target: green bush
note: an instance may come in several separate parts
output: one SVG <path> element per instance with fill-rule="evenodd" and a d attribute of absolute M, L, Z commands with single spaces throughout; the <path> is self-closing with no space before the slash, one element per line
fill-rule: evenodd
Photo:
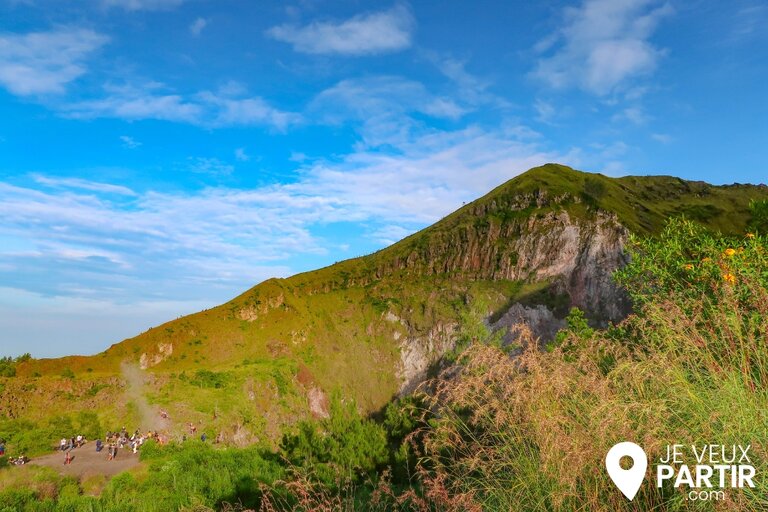
<path fill-rule="evenodd" d="M 17 363 L 22 363 L 27 361 L 31 359 L 31 355 L 27 353 L 15 358 L 15 359 L 9 356 L 1 357 L 0 360 L 0 377 L 15 377 L 16 373 L 16 367 Z"/>
<path fill-rule="evenodd" d="M 749 228 L 761 234 L 768 234 L 768 200 L 763 200 L 761 201 L 752 201 L 750 204 L 750 208 L 751 218 L 749 224 Z"/>
<path fill-rule="evenodd" d="M 190 384 L 194 385 L 201 388 L 210 388 L 217 389 L 224 388 L 228 381 L 228 375 L 224 372 L 215 372 L 207 370 L 197 370 L 193 377 L 189 380 Z"/>
<path fill-rule="evenodd" d="M 380 469 L 388 462 L 387 437 L 384 428 L 373 421 L 360 416 L 353 402 L 343 402 L 337 394 L 331 398 L 330 417 L 319 422 L 305 421 L 299 423 L 295 432 L 284 435 L 281 444 L 281 451 L 291 463 L 311 472 L 319 480 L 328 485 L 332 485 L 345 480 L 360 481 L 365 476 L 371 475 L 376 469 Z"/>

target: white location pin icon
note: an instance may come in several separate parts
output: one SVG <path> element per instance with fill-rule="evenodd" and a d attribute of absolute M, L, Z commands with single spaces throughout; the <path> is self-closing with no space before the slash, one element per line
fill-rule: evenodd
<path fill-rule="evenodd" d="M 606 456 L 605 463 L 608 474 L 619 489 L 626 497 L 630 501 L 635 497 L 644 479 L 647 468 L 647 457 L 643 449 L 635 443 L 629 442 L 622 442 L 615 445 L 611 448 Z M 621 467 L 620 461 L 623 456 L 629 456 L 633 462 L 632 468 L 626 470 Z"/>

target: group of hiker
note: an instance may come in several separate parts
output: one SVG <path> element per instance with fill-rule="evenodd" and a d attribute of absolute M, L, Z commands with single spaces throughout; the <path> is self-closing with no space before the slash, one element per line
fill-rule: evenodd
<path fill-rule="evenodd" d="M 11 465 L 23 465 L 29 462 L 31 460 L 23 454 L 16 457 L 9 457 L 7 462 Z M 0 458 L 4 457 L 6 453 L 6 443 L 5 439 L 0 438 Z"/>
<path fill-rule="evenodd" d="M 96 453 L 100 453 L 107 447 L 107 460 L 114 460 L 117 456 L 119 450 L 130 449 L 135 455 L 145 442 L 153 440 L 160 445 L 164 445 L 169 441 L 168 436 L 157 431 L 148 431 L 142 434 L 138 428 L 131 435 L 125 426 L 119 431 L 107 432 L 104 439 L 96 439 L 95 444 Z M 88 442 L 86 436 L 79 434 L 72 437 L 61 438 L 58 445 L 55 449 L 64 453 L 64 465 L 70 465 L 74 459 L 73 450 L 84 447 Z M 22 465 L 27 463 L 31 460 L 23 454 L 17 457 L 7 459 L 11 465 Z M 197 426 L 189 421 L 187 428 L 189 435 L 193 438 L 197 437 Z M 5 440 L 0 437 L 0 457 L 5 456 L 6 448 Z M 160 416 L 165 420 L 170 419 L 166 411 L 160 411 Z M 220 433 L 213 442 L 218 443 L 223 441 L 223 435 Z M 208 436 L 204 432 L 198 438 L 205 443 Z M 180 441 L 187 441 L 187 434 L 183 433 Z"/>
<path fill-rule="evenodd" d="M 154 439 L 160 442 L 160 435 L 156 432 L 148 432 L 142 435 L 138 428 L 133 434 L 129 434 L 127 428 L 123 427 L 120 431 L 110 432 L 107 433 L 104 440 L 98 438 L 95 442 L 95 449 L 98 454 L 107 446 L 107 460 L 114 460 L 117 456 L 119 450 L 124 448 L 129 447 L 134 454 L 138 452 L 139 448 L 149 439 Z M 84 436 L 79 435 L 70 439 L 61 439 L 60 444 L 60 450 L 65 452 L 64 464 L 67 465 L 71 464 L 74 458 L 72 451 L 85 445 L 88 442 Z"/>
<path fill-rule="evenodd" d="M 86 444 L 87 441 L 84 435 L 79 435 L 69 438 L 63 438 L 60 440 L 59 447 L 60 451 L 66 451 L 81 447 Z"/>

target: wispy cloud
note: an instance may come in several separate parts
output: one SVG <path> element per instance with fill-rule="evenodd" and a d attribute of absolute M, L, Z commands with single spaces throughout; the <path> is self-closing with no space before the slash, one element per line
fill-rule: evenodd
<path fill-rule="evenodd" d="M 739 43 L 744 42 L 756 37 L 766 37 L 766 29 L 768 29 L 768 5 L 764 2 L 758 1 L 756 2 L 749 2 L 738 9 L 732 19 L 730 35 L 726 40 L 732 43 Z"/>
<path fill-rule="evenodd" d="M 216 158 L 195 157 L 190 159 L 190 164 L 188 167 L 190 171 L 200 174 L 204 174 L 212 176 L 228 176 L 234 171 L 234 167 Z"/>
<path fill-rule="evenodd" d="M 554 88 L 577 87 L 598 95 L 606 95 L 628 85 L 631 80 L 652 73 L 664 51 L 650 43 L 650 38 L 660 21 L 674 12 L 669 3 L 660 4 L 657 0 L 585 0 L 581 7 L 564 9 L 564 24 L 557 35 L 546 39 L 535 48 L 545 54 L 537 63 L 532 73 L 533 77 Z"/>
<path fill-rule="evenodd" d="M 137 195 L 128 187 L 106 183 L 96 182 L 79 178 L 60 178 L 48 177 L 41 175 L 32 175 L 33 178 L 36 183 L 55 189 L 71 189 L 84 190 L 108 194 L 113 194 L 129 196 Z"/>
<path fill-rule="evenodd" d="M 370 234 L 370 237 L 374 239 L 379 243 L 386 246 L 391 245 L 413 233 L 414 233 L 414 230 L 403 227 L 399 225 L 393 225 L 389 224 L 381 227 Z"/>
<path fill-rule="evenodd" d="M 190 33 L 196 37 L 200 35 L 205 27 L 208 25 L 208 22 L 205 18 L 199 17 L 189 26 Z"/>
<path fill-rule="evenodd" d="M 132 137 L 125 135 L 119 137 L 122 142 L 124 147 L 128 149 L 135 149 L 141 146 L 143 144 L 137 141 Z"/>
<path fill-rule="evenodd" d="M 295 51 L 303 53 L 316 54 L 365 55 L 398 51 L 410 47 L 415 21 L 409 9 L 403 5 L 399 5 L 387 11 L 359 15 L 345 21 L 316 21 L 306 25 L 285 24 L 273 27 L 267 31 L 267 35 L 277 40 L 291 44 Z"/>
<path fill-rule="evenodd" d="M 237 148 L 234 153 L 236 160 L 243 162 L 249 161 L 252 158 L 246 153 L 245 148 Z"/>
<path fill-rule="evenodd" d="M 270 126 L 281 131 L 301 121 L 301 116 L 296 113 L 283 111 L 269 105 L 267 101 L 259 97 L 234 97 L 221 92 L 204 91 L 186 95 L 170 92 L 161 84 L 151 83 L 142 87 L 132 86 L 110 86 L 106 88 L 107 96 L 102 98 L 61 105 L 60 110 L 67 117 L 83 119 L 100 118 L 115 118 L 129 120 L 154 119 L 192 124 L 207 127 L 238 126 Z"/>
<path fill-rule="evenodd" d="M 124 9 L 130 11 L 136 11 L 145 10 L 149 11 L 162 10 L 167 10 L 175 8 L 182 4 L 187 0 L 101 0 L 103 5 L 107 7 L 115 7 Z"/>
<path fill-rule="evenodd" d="M 204 107 L 215 112 L 209 123 L 215 126 L 233 126 L 268 125 L 284 131 L 289 125 L 296 124 L 301 121 L 301 115 L 297 113 L 282 111 L 271 106 L 263 99 L 259 97 L 241 98 L 229 97 L 205 91 L 196 95 L 196 100 Z"/>
<path fill-rule="evenodd" d="M 373 146 L 397 143 L 413 137 L 420 123 L 414 119 L 414 114 L 421 114 L 440 119 L 457 120 L 469 111 L 450 97 L 432 94 L 422 83 L 394 76 L 376 76 L 364 78 L 344 80 L 318 94 L 310 104 L 309 111 L 322 122 L 336 123 L 347 122 L 359 123 L 358 128 L 366 144 Z"/>
<path fill-rule="evenodd" d="M 315 230 L 333 223 L 359 222 L 368 229 L 363 238 L 385 244 L 434 221 L 529 167 L 561 157 L 503 134 L 487 132 L 479 128 L 437 133 L 416 137 L 389 153 L 363 150 L 338 159 L 304 162 L 297 181 L 248 189 L 236 189 L 220 186 L 181 192 L 140 191 L 116 184 L 97 183 L 73 178 L 35 177 L 33 187 L 0 182 L 0 240 L 0 280 L 8 286 L 42 294 L 118 300 L 196 300 L 211 296 L 213 289 L 232 294 L 270 275 L 284 275 L 289 272 L 288 262 L 309 255 L 321 255 L 337 249 L 338 242 L 326 242 Z M 190 171 L 219 172 L 220 160 L 195 158 L 189 162 Z"/>
<path fill-rule="evenodd" d="M 535 119 L 543 123 L 551 123 L 557 114 L 557 110 L 555 106 L 549 102 L 538 99 L 534 102 L 533 107 L 537 114 Z"/>
<path fill-rule="evenodd" d="M 611 118 L 615 122 L 629 121 L 631 123 L 639 126 L 644 125 L 650 120 L 650 117 L 641 106 L 633 106 L 625 108 Z"/>
<path fill-rule="evenodd" d="M 91 30 L 82 28 L 62 28 L 51 31 L 20 34 L 6 33 L 0 35 L 0 84 L 14 94 L 22 96 L 46 94 L 59 94 L 64 92 L 66 85 L 86 73 L 85 61 L 95 51 L 108 41 L 107 37 Z"/>

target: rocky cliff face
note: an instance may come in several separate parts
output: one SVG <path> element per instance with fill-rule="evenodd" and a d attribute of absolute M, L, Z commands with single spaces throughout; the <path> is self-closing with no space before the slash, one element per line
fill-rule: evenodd
<path fill-rule="evenodd" d="M 621 320 L 629 314 L 631 305 L 627 296 L 611 279 L 612 273 L 627 263 L 627 256 L 624 249 L 628 235 L 627 229 L 619 223 L 615 215 L 600 211 L 587 218 L 579 218 L 569 213 L 567 209 L 557 209 L 522 217 L 496 221 L 494 214 L 516 205 L 500 205 L 495 201 L 478 207 L 472 213 L 480 221 L 434 235 L 424 248 L 416 248 L 379 269 L 380 274 L 396 269 L 424 273 L 460 273 L 475 279 L 504 279 L 531 282 L 549 282 L 552 291 L 565 297 L 571 307 L 575 306 L 585 311 L 595 324 L 602 325 Z M 454 345 L 458 325 L 442 325 L 425 334 L 409 336 L 401 342 L 401 363 L 402 391 L 413 389 L 414 383 L 425 377 L 427 369 Z M 489 327 L 506 331 L 504 338 L 507 343 L 514 343 L 517 335 L 509 328 L 517 324 L 526 324 L 542 342 L 550 340 L 565 323 L 551 307 L 543 304 L 526 305 L 514 303 Z M 568 198 L 521 197 L 515 201 L 520 208 L 533 202 L 538 205 L 549 205 L 567 202 Z"/>
<path fill-rule="evenodd" d="M 543 195 L 515 197 L 510 204 L 499 204 L 495 201 L 477 206 L 471 212 L 476 222 L 432 235 L 423 247 L 415 247 L 407 254 L 398 256 L 378 269 L 379 276 L 398 268 L 426 274 L 458 272 L 476 279 L 534 281 L 548 281 L 570 297 L 572 305 L 583 309 L 595 320 L 619 320 L 628 314 L 629 305 L 624 294 L 612 283 L 611 273 L 626 264 L 628 258 L 623 250 L 629 233 L 614 214 L 599 211 L 584 219 L 573 217 L 566 209 L 552 210 L 506 219 L 509 213 L 519 211 L 530 204 L 549 206 L 577 203 L 577 199 L 562 197 L 548 199 Z"/>

